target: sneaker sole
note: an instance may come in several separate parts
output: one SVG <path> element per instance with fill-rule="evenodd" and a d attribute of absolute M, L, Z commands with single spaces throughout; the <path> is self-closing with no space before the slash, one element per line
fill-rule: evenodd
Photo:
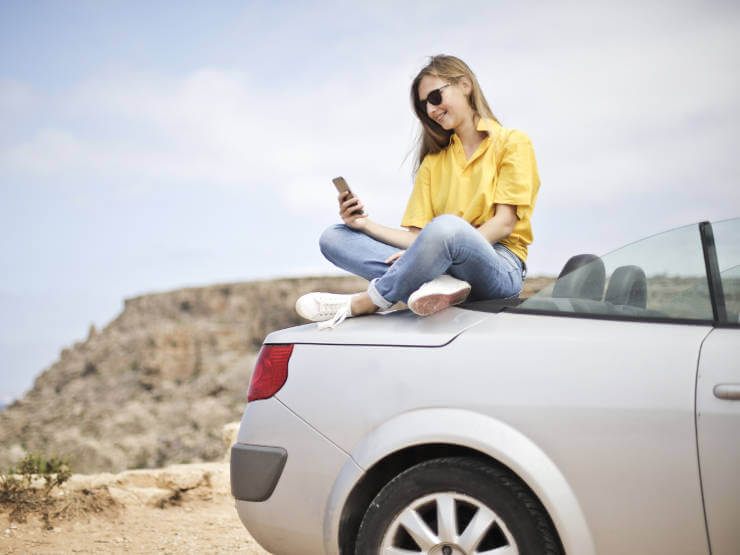
<path fill-rule="evenodd" d="M 440 293 L 427 295 L 409 303 L 409 308 L 416 314 L 422 316 L 427 316 L 454 305 L 459 304 L 465 301 L 469 294 L 471 289 L 469 286 L 460 290 L 451 293 L 445 294 Z"/>

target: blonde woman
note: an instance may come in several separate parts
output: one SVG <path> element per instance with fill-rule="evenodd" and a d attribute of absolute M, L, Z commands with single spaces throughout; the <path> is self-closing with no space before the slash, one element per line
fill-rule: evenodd
<path fill-rule="evenodd" d="M 335 265 L 370 281 L 367 291 L 352 295 L 312 293 L 303 296 L 296 302 L 296 310 L 302 317 L 318 322 L 321 329 L 335 327 L 347 317 L 373 313 L 403 300 L 418 315 L 428 315 L 470 298 L 475 300 L 514 297 L 520 293 L 526 270 L 527 247 L 532 241 L 531 217 L 540 184 L 532 144 L 525 132 L 503 128 L 494 116 L 472 71 L 463 61 L 453 56 L 439 55 L 432 58 L 416 77 L 411 85 L 411 102 L 422 126 L 414 187 L 401 223 L 405 229 L 390 228 L 371 220 L 362 210 L 364 206 L 358 197 L 348 198 L 348 193 L 339 194 L 340 215 L 344 223 L 332 226 L 323 233 L 320 240 L 321 252 Z"/>

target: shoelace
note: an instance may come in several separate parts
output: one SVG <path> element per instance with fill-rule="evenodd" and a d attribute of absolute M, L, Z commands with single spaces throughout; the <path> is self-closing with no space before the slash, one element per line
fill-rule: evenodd
<path fill-rule="evenodd" d="M 345 305 L 338 309 L 332 318 L 326 321 L 318 322 L 317 326 L 319 330 L 333 329 L 343 322 L 348 316 L 351 316 L 351 299 L 348 299 Z"/>

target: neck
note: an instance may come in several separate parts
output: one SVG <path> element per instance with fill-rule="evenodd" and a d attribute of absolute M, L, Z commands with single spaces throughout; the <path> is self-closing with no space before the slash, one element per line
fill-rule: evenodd
<path fill-rule="evenodd" d="M 454 131 L 460 139 L 466 150 L 470 149 L 473 150 L 478 146 L 486 135 L 486 133 L 477 130 L 477 125 L 481 117 L 473 113 L 470 118 L 468 118 L 460 125 L 454 129 Z"/>

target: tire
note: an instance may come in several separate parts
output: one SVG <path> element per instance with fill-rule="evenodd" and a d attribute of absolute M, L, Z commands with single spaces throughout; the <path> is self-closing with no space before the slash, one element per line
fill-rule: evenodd
<path fill-rule="evenodd" d="M 420 553 L 438 555 L 468 555 L 484 553 L 497 548 L 510 548 L 495 552 L 508 555 L 563 555 L 563 549 L 553 525 L 544 508 L 531 491 L 510 471 L 489 464 L 485 461 L 466 457 L 452 457 L 429 460 L 411 467 L 386 484 L 371 503 L 361 522 L 355 547 L 355 555 L 375 555 L 387 553 Z"/>

